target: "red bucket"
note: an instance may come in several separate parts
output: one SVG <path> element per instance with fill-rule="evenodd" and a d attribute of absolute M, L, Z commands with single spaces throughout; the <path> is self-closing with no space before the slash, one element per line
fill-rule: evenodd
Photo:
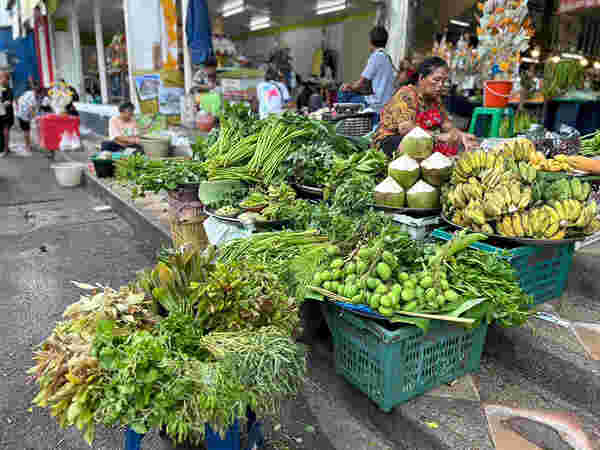
<path fill-rule="evenodd" d="M 484 83 L 484 106 L 490 108 L 505 108 L 508 104 L 513 85 L 513 81 L 495 80 L 489 80 Z"/>

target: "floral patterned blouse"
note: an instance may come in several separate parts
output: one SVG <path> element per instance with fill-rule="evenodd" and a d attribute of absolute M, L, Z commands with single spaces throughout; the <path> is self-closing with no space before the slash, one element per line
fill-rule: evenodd
<path fill-rule="evenodd" d="M 451 126 L 447 112 L 440 98 L 428 98 L 419 93 L 413 86 L 405 86 L 397 91 L 393 98 L 387 103 L 381 113 L 380 126 L 374 139 L 376 145 L 379 145 L 384 138 L 390 136 L 398 135 L 402 136 L 410 132 L 415 126 L 419 126 L 425 130 L 430 131 L 444 131 Z"/>

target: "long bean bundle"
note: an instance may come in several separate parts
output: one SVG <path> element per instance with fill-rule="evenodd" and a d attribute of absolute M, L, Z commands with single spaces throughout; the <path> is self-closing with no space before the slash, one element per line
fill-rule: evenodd
<path fill-rule="evenodd" d="M 211 181 L 235 180 L 248 181 L 259 178 L 266 185 L 270 184 L 275 176 L 279 167 L 294 149 L 293 141 L 309 132 L 305 129 L 296 129 L 279 120 L 272 120 L 260 132 L 253 136 L 243 139 L 241 144 L 237 145 L 231 150 L 222 152 L 220 157 L 216 156 L 216 164 L 208 163 L 211 168 L 209 175 Z M 232 167 L 233 163 L 238 163 L 248 158 L 251 153 L 251 157 L 247 165 L 242 167 Z M 216 166 L 224 168 L 218 171 Z M 224 160 L 227 165 L 221 165 Z"/>
<path fill-rule="evenodd" d="M 600 130 L 599 130 L 591 134 L 582 137 L 580 141 L 581 143 L 581 149 L 579 154 L 583 156 L 589 157 L 600 156 Z"/>
<path fill-rule="evenodd" d="M 252 257 L 260 255 L 268 255 L 275 257 L 289 255 L 293 248 L 312 246 L 323 246 L 328 240 L 327 236 L 320 235 L 317 231 L 311 230 L 301 232 L 287 232 L 289 231 L 258 233 L 254 234 L 247 238 L 237 239 L 232 241 L 223 247 L 220 260 L 225 263 L 229 263 L 237 260 L 243 257 Z"/>

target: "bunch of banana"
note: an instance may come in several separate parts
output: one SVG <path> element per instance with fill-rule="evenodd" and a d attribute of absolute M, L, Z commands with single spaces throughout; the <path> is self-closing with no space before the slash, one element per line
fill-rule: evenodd
<path fill-rule="evenodd" d="M 499 192 L 493 191 L 489 191 L 485 194 L 484 203 L 484 212 L 488 218 L 494 218 L 498 217 L 502 215 L 505 209 L 506 205 L 505 199 Z"/>
<path fill-rule="evenodd" d="M 572 200 L 565 200 L 561 201 L 557 200 L 549 201 L 549 205 L 558 213 L 559 219 L 559 224 L 561 228 L 565 228 L 573 224 L 578 219 L 581 214 L 582 209 L 582 205 L 578 201 Z"/>
<path fill-rule="evenodd" d="M 588 226 L 584 229 L 584 233 L 587 235 L 592 235 L 596 233 L 600 232 L 600 220 L 597 219 L 593 219 Z"/>
<path fill-rule="evenodd" d="M 503 169 L 498 167 L 494 167 L 485 170 L 480 176 L 481 180 L 481 184 L 485 190 L 490 190 L 495 188 L 503 180 L 503 176 L 505 173 Z"/>
<path fill-rule="evenodd" d="M 585 228 L 589 226 L 596 217 L 598 211 L 598 207 L 596 202 L 590 202 L 585 206 L 581 212 L 580 216 L 574 224 L 574 227 L 579 228 Z"/>
<path fill-rule="evenodd" d="M 466 218 L 464 212 L 462 211 L 457 210 L 454 214 L 452 218 L 452 222 L 458 226 L 467 227 L 471 226 L 472 222 Z"/>
<path fill-rule="evenodd" d="M 453 188 L 448 194 L 448 199 L 452 206 L 459 210 L 465 209 L 468 203 L 468 199 L 463 191 L 464 184 L 459 184 Z"/>
<path fill-rule="evenodd" d="M 481 202 L 477 200 L 471 200 L 464 211 L 464 215 L 467 220 L 473 223 L 481 226 L 486 224 L 486 219 L 484 210 L 483 206 Z"/>
<path fill-rule="evenodd" d="M 503 184 L 496 189 L 497 194 L 505 201 L 504 213 L 511 214 L 518 211 L 522 211 L 526 209 L 532 201 L 533 193 L 531 188 L 527 187 L 522 190 L 520 184 L 516 183 L 509 184 Z"/>
<path fill-rule="evenodd" d="M 496 227 L 499 234 L 504 236 L 511 237 L 523 237 L 527 234 L 523 226 L 522 215 L 518 213 L 516 214 L 504 216 L 502 220 L 497 222 Z"/>
<path fill-rule="evenodd" d="M 572 178 L 570 182 L 571 193 L 573 198 L 579 201 L 584 202 L 587 200 L 591 192 L 591 185 L 588 183 L 582 183 L 578 178 Z"/>
<path fill-rule="evenodd" d="M 561 157 L 568 158 L 564 155 L 558 155 L 553 159 L 547 159 L 541 162 L 538 170 L 546 171 L 551 172 L 561 172 L 570 170 L 570 166 L 567 160 Z"/>
<path fill-rule="evenodd" d="M 528 223 L 528 234 L 530 237 L 542 239 L 554 239 L 552 240 L 563 239 L 566 235 L 566 229 L 561 227 L 561 219 L 558 212 L 552 207 L 547 204 L 542 207 L 534 209 L 529 212 Z"/>
<path fill-rule="evenodd" d="M 544 154 L 538 151 L 531 155 L 529 162 L 532 166 L 538 170 L 540 170 L 542 165 L 546 160 L 546 158 Z"/>
<path fill-rule="evenodd" d="M 537 170 L 533 166 L 529 164 L 524 162 L 520 162 L 518 166 L 520 176 L 523 181 L 528 184 L 532 184 L 536 180 L 537 176 Z"/>
<path fill-rule="evenodd" d="M 530 140 L 523 138 L 518 138 L 514 139 L 508 140 L 501 144 L 497 148 L 503 155 L 506 158 L 512 158 L 518 161 L 524 161 L 529 162 L 533 157 L 534 159 L 536 153 L 534 144 Z"/>
<path fill-rule="evenodd" d="M 481 226 L 480 226 L 476 224 L 471 225 L 471 227 L 472 231 L 480 233 L 493 234 L 495 234 L 493 227 L 489 224 L 487 223 Z"/>

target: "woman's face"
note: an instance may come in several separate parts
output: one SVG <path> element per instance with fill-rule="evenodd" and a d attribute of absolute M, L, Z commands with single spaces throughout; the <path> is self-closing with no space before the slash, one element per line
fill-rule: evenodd
<path fill-rule="evenodd" d="M 419 83 L 419 87 L 424 94 L 432 96 L 438 96 L 442 95 L 445 89 L 445 85 L 449 75 L 449 70 L 445 67 L 439 67 L 427 77 L 421 79 Z"/>
<path fill-rule="evenodd" d="M 121 119 L 125 122 L 128 122 L 132 120 L 133 116 L 133 112 L 129 110 L 127 110 L 120 113 L 120 115 Z"/>

